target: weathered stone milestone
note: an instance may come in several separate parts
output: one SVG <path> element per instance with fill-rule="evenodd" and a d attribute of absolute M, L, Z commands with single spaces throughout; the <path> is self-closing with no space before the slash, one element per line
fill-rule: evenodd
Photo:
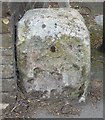
<path fill-rule="evenodd" d="M 26 91 L 28 92 L 37 91 L 41 91 L 43 92 L 47 90 L 50 95 L 51 90 L 55 89 L 60 92 L 61 92 L 64 87 L 69 86 L 74 89 L 75 89 L 75 93 L 79 92 L 81 86 L 84 86 L 83 92 L 83 96 L 86 92 L 89 80 L 90 68 L 90 38 L 88 30 L 84 22 L 84 20 L 82 16 L 74 9 L 70 8 L 42 9 L 35 9 L 27 11 L 21 20 L 19 21 L 18 26 L 18 31 L 17 52 L 17 60 L 18 66 L 20 73 L 20 75 L 23 81 L 23 85 Z"/>

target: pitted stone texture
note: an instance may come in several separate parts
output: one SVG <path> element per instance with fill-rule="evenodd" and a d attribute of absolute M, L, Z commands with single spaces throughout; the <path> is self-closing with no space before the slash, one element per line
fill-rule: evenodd
<path fill-rule="evenodd" d="M 14 52 L 13 54 L 13 48 L 7 49 L 9 48 L 5 49 L 6 48 L 2 48 L 0 49 L 2 53 L 2 56 L 13 56 Z"/>
<path fill-rule="evenodd" d="M 0 94 L 2 97 L 2 103 L 9 103 L 10 104 L 15 102 L 16 100 L 16 92 L 12 91 L 14 92 L 4 92 L 0 93 Z"/>
<path fill-rule="evenodd" d="M 79 88 L 89 80 L 90 64 L 90 40 L 89 33 L 86 26 L 85 26 L 83 17 L 75 10 L 71 8 L 65 8 L 67 9 L 60 8 L 58 9 L 37 9 L 29 10 L 19 22 L 18 25 L 18 36 L 17 49 L 18 65 L 20 72 L 20 74 L 23 80 L 23 83 L 27 92 L 34 91 L 45 91 L 47 90 L 49 92 L 54 89 L 55 89 L 61 92 L 63 87 L 68 86 L 72 87 L 74 89 L 79 90 Z"/>
<path fill-rule="evenodd" d="M 1 39 L 0 40 L 1 42 L 2 40 L 2 45 L 1 43 L 0 48 L 5 48 L 5 49 L 9 48 L 7 49 L 13 48 L 13 40 L 11 34 L 5 34 L 1 35 L 0 33 L 0 38 L 3 38 Z"/>
<path fill-rule="evenodd" d="M 82 16 L 75 10 L 71 8 L 67 9 L 63 9 L 62 8 L 58 9 L 53 9 L 45 10 L 47 9 L 35 10 L 31 10 L 27 12 L 26 13 L 24 17 L 21 20 L 18 25 L 19 29 L 18 35 L 19 39 L 18 45 L 19 44 L 26 39 L 32 39 L 32 36 L 36 36 L 34 35 L 41 37 L 41 38 L 43 41 L 46 40 L 46 37 L 50 37 L 50 36 L 55 40 L 56 38 L 60 38 L 62 35 L 62 34 L 77 38 L 77 37 L 89 45 L 89 34 L 87 29 L 84 23 L 84 20 Z"/>
<path fill-rule="evenodd" d="M 13 78 L 9 79 L 1 79 L 3 80 L 0 79 L 2 82 L 2 90 L 0 91 L 5 92 L 16 92 L 17 88 L 17 83 L 16 78 Z"/>
<path fill-rule="evenodd" d="M 12 56 L 0 56 L 0 57 L 2 61 L 2 65 L 9 65 L 7 64 L 13 65 L 14 64 L 14 60 Z"/>

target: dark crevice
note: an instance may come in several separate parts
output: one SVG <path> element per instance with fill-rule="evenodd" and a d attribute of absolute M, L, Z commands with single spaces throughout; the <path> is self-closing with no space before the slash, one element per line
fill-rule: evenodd
<path fill-rule="evenodd" d="M 17 27 L 18 26 L 14 25 L 14 51 L 15 65 L 15 69 L 17 80 L 17 86 L 19 90 L 23 93 L 25 93 L 25 88 L 23 86 L 23 81 L 20 73 L 19 72 L 18 66 L 17 61 L 18 63 L 17 56 L 17 49 L 16 45 L 17 41 Z"/>
<path fill-rule="evenodd" d="M 51 53 L 52 52 L 55 52 L 56 50 L 55 46 L 52 45 L 50 48 Z"/>
<path fill-rule="evenodd" d="M 14 55 L 15 59 L 15 65 L 17 76 L 18 79 L 19 77 L 19 73 L 17 65 L 17 49 L 16 45 L 17 39 L 17 27 L 18 26 L 14 25 L 14 37 L 15 35 L 14 44 L 14 49 L 15 57 Z"/>
<path fill-rule="evenodd" d="M 12 3 L 8 4 L 10 5 L 11 18 L 12 24 L 11 23 L 12 27 L 13 37 L 14 53 L 14 57 L 15 61 L 14 60 L 15 64 L 15 70 L 17 82 L 17 86 L 18 88 L 17 89 L 23 93 L 26 93 L 25 89 L 23 85 L 23 80 L 18 68 L 18 64 L 16 63 L 18 63 L 17 56 L 17 49 L 16 45 L 17 41 L 17 25 L 16 25 L 18 21 L 22 18 L 24 14 L 27 10 L 32 8 L 32 6 L 35 8 L 42 8 L 44 3 L 42 2 L 40 3 L 36 2 L 38 3 L 35 2 L 31 3 L 25 2 L 27 3 L 20 3 L 14 4 L 16 3 Z M 13 6 L 17 5 L 16 6 L 16 7 Z"/>
<path fill-rule="evenodd" d="M 98 49 L 100 52 L 105 53 L 105 45 L 103 43 L 102 45 L 98 47 Z"/>
<path fill-rule="evenodd" d="M 0 79 L 14 79 L 16 77 L 14 76 L 6 78 L 3 77 L 1 78 Z"/>

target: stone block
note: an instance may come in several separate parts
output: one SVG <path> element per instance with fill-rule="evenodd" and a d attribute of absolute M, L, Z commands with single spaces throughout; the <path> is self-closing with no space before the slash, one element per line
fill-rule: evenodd
<path fill-rule="evenodd" d="M 14 63 L 14 56 L 13 55 L 11 56 L 0 56 L 0 57 L 2 61 L 2 65 L 9 65 L 7 64 L 13 65 Z"/>
<path fill-rule="evenodd" d="M 27 11 L 21 20 L 19 21 L 18 26 L 18 34 L 17 51 L 18 65 L 20 72 L 21 78 L 23 79 L 23 83 L 27 92 L 36 91 L 43 91 L 43 92 L 47 90 L 49 94 L 51 90 L 55 89 L 58 91 L 62 91 L 62 88 L 69 86 L 74 89 L 75 89 L 76 93 L 80 92 L 80 88 L 82 88 L 85 94 L 88 85 L 90 72 L 90 37 L 89 32 L 84 22 L 83 18 L 77 10 L 70 8 L 60 8 L 55 9 L 51 8 L 52 9 L 36 9 Z"/>
<path fill-rule="evenodd" d="M 10 103 L 8 104 L 13 103 L 16 101 L 16 92 L 4 92 L 0 93 L 2 97 L 2 103 Z"/>
<path fill-rule="evenodd" d="M 0 34 L 0 41 L 2 41 L 2 44 L 0 45 L 0 48 L 13 48 L 13 40 L 11 34 L 8 33 L 8 34 Z M 1 37 L 2 36 L 2 37 Z M 2 38 L 2 39 L 1 39 Z"/>
<path fill-rule="evenodd" d="M 16 78 L 13 78 L 9 79 L 2 79 L 2 92 L 12 92 L 16 91 L 17 87 L 17 83 Z"/>
<path fill-rule="evenodd" d="M 1 65 L 2 73 L 1 71 L 0 76 L 2 76 L 2 78 L 11 78 L 15 76 L 15 67 L 12 65 Z"/>

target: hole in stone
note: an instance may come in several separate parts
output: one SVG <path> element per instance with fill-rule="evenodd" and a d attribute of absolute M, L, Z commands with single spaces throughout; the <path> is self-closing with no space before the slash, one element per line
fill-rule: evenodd
<path fill-rule="evenodd" d="M 85 85 L 84 87 L 84 84 L 82 84 L 78 90 L 79 90 L 79 96 L 78 94 L 79 99 L 83 94 Z"/>
<path fill-rule="evenodd" d="M 42 73 L 43 71 L 41 68 L 37 67 L 35 68 L 34 69 L 34 77 L 36 78 L 38 74 Z"/>
<path fill-rule="evenodd" d="M 31 78 L 26 82 L 33 83 L 34 79 L 32 78 Z"/>
<path fill-rule="evenodd" d="M 55 23 L 55 28 L 57 28 L 57 23 Z"/>
<path fill-rule="evenodd" d="M 78 51 L 81 52 L 80 48 Z"/>
<path fill-rule="evenodd" d="M 68 16 L 66 16 L 64 17 L 68 19 Z"/>
<path fill-rule="evenodd" d="M 56 50 L 55 46 L 52 45 L 50 48 L 51 53 L 52 52 L 55 52 Z"/>
<path fill-rule="evenodd" d="M 72 45 L 69 45 L 69 47 L 72 51 L 73 46 L 72 48 Z"/>
<path fill-rule="evenodd" d="M 80 67 L 76 64 L 73 64 L 73 67 L 77 68 L 79 71 Z"/>
<path fill-rule="evenodd" d="M 45 28 L 47 26 L 44 24 L 43 23 L 42 28 Z"/>
<path fill-rule="evenodd" d="M 81 47 L 83 45 L 79 45 L 76 47 Z"/>
<path fill-rule="evenodd" d="M 5 14 L 7 14 L 7 16 L 11 16 L 10 12 L 9 11 Z"/>

